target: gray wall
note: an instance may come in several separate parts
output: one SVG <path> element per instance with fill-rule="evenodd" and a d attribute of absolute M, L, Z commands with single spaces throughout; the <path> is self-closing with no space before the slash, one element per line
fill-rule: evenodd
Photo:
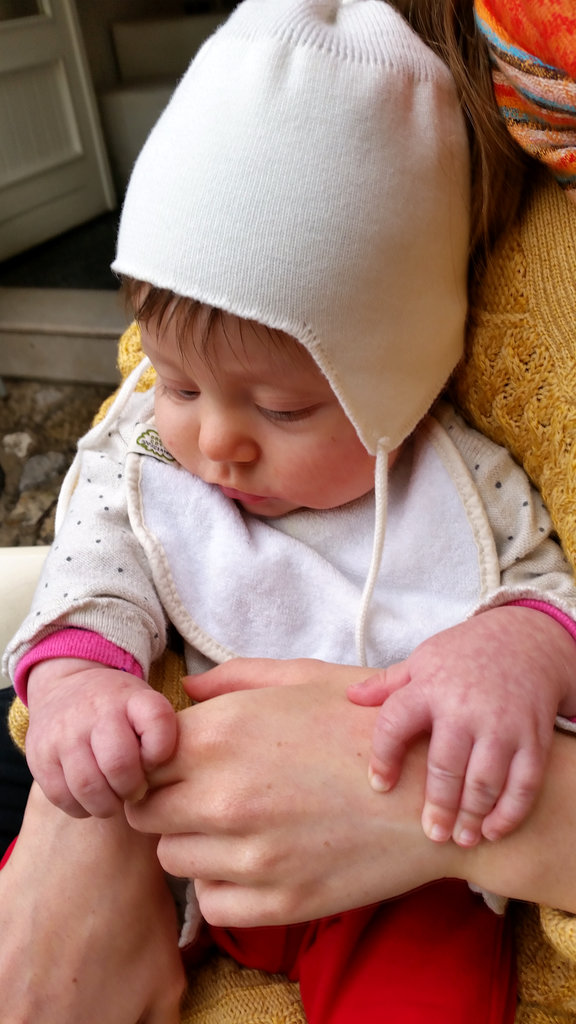
<path fill-rule="evenodd" d="M 76 0 L 76 7 L 81 27 L 88 60 L 96 93 L 111 87 L 118 83 L 110 26 L 113 21 L 130 20 L 152 17 L 166 17 L 183 14 L 190 10 L 190 5 L 183 0 L 96 0 Z"/>

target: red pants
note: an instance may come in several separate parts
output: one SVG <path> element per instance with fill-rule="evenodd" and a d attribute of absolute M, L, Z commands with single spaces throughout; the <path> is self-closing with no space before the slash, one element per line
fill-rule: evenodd
<path fill-rule="evenodd" d="M 303 1005 L 310 1024 L 513 1024 L 516 1005 L 514 957 L 510 927 L 505 919 L 494 914 L 463 882 L 447 881 L 424 888 L 399 899 L 303 925 L 247 929 L 208 928 L 216 945 L 243 965 L 286 974 L 292 980 L 299 981 Z"/>
<path fill-rule="evenodd" d="M 0 871 L 2 868 L 8 860 L 11 854 L 17 840 L 13 840 L 12 842 L 5 852 L 0 862 Z"/>

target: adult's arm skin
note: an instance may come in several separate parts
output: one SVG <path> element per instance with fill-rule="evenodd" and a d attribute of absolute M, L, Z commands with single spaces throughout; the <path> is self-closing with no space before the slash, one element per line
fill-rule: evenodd
<path fill-rule="evenodd" d="M 0 991 L 2 995 L 1 1019 L 8 1024 L 79 1024 L 178 1024 L 180 998 L 185 982 L 178 946 L 178 932 L 173 903 L 155 853 L 156 839 L 131 832 L 122 813 L 106 820 L 70 818 L 48 802 L 37 785 L 33 785 L 21 833 L 11 857 L 0 874 Z"/>
<path fill-rule="evenodd" d="M 211 698 L 179 714 L 180 736 L 176 758 L 151 776 L 152 791 L 141 803 L 127 807 L 128 820 L 136 829 L 162 834 L 157 853 L 166 870 L 195 878 L 202 913 L 213 924 L 244 926 L 286 923 L 327 915 L 396 895 L 438 878 L 458 877 L 500 894 L 576 912 L 576 825 L 571 809 L 576 804 L 576 744 L 573 738 L 555 735 L 543 789 L 527 821 L 507 838 L 465 850 L 452 843 L 434 844 L 423 835 L 420 820 L 423 797 L 427 743 L 420 741 L 410 751 L 399 784 L 388 794 L 376 794 L 367 782 L 366 768 L 376 709 L 353 706 L 344 696 L 347 684 L 366 677 L 366 670 L 332 666 L 312 661 L 282 662 L 249 659 L 230 662 L 206 674 L 188 679 L 187 688 L 196 699 Z M 273 688 L 241 689 L 269 684 Z"/>

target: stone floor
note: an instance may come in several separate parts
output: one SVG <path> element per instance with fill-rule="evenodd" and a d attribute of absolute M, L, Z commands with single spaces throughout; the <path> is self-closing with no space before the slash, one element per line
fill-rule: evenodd
<path fill-rule="evenodd" d="M 114 373 L 116 340 L 121 332 L 122 315 L 118 323 L 106 305 L 103 317 L 101 301 L 96 294 L 86 313 L 83 308 L 87 303 L 84 290 L 108 291 L 113 301 L 117 301 L 118 281 L 108 269 L 114 254 L 118 214 L 113 211 L 0 264 L 0 286 L 4 293 L 3 316 L 7 313 L 6 292 L 11 289 L 56 292 L 59 303 L 74 321 L 65 334 L 64 374 L 58 361 L 54 338 L 42 335 L 43 349 L 50 345 L 47 367 L 37 370 L 53 380 L 25 380 L 8 374 L 28 373 L 30 362 L 35 360 L 33 347 L 21 345 L 20 360 L 26 368 L 21 370 L 17 358 L 7 359 L 7 350 L 15 348 L 10 341 L 0 339 L 0 483 L 0 546 L 48 544 L 52 539 L 56 500 L 64 474 L 73 458 L 77 439 L 87 430 L 102 400 L 113 390 L 114 384 L 84 384 L 64 383 L 75 371 L 70 340 L 74 328 L 82 329 L 82 337 L 99 334 L 95 327 L 107 324 L 114 347 L 110 362 Z M 24 291 L 25 324 L 39 315 L 44 333 L 49 322 L 45 310 L 31 303 L 32 291 Z M 78 290 L 78 303 L 72 303 L 69 289 Z M 105 380 L 109 378 L 91 373 L 86 380 Z M 97 337 L 99 347 L 106 347 Z M 97 344 L 89 336 L 90 345 Z"/>
<path fill-rule="evenodd" d="M 47 544 L 52 541 L 56 500 L 63 477 L 74 456 L 76 441 L 89 427 L 93 416 L 102 401 L 112 390 L 109 385 L 60 383 L 9 378 L 1 378 L 0 383 L 0 547 Z"/>

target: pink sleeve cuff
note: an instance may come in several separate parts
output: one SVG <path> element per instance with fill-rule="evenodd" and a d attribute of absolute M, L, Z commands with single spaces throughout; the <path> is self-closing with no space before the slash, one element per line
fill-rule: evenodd
<path fill-rule="evenodd" d="M 59 658 L 77 658 L 96 662 L 106 666 L 128 672 L 140 678 L 144 675 L 141 666 L 131 654 L 112 643 L 99 634 L 79 628 L 65 628 L 49 635 L 42 640 L 23 656 L 17 666 L 14 677 L 14 685 L 16 693 L 25 704 L 27 699 L 27 683 L 29 672 L 38 662 Z"/>

